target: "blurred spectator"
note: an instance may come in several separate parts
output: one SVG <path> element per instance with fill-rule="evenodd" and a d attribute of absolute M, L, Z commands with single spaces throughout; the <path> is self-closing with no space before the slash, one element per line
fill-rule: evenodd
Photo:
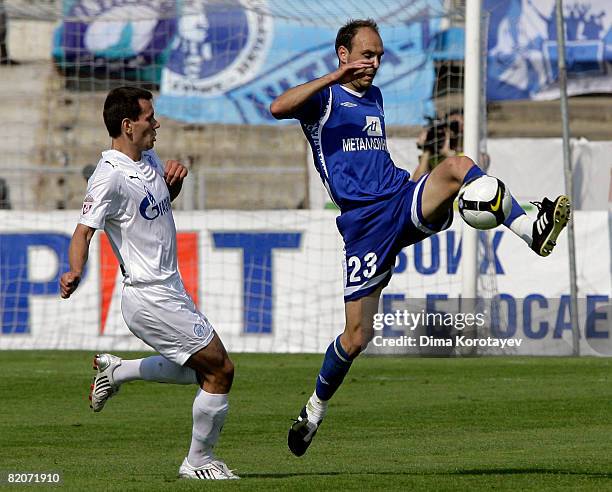
<path fill-rule="evenodd" d="M 0 209 L 11 209 L 10 196 L 9 188 L 8 184 L 4 178 L 0 178 Z"/>
<path fill-rule="evenodd" d="M 7 24 L 8 26 L 6 10 L 4 0 L 0 0 L 0 65 L 18 65 L 18 62 L 10 58 L 8 53 L 7 38 Z"/>
<path fill-rule="evenodd" d="M 430 172 L 441 162 L 448 157 L 459 155 L 463 155 L 463 115 L 461 110 L 455 109 L 446 114 L 443 118 L 430 119 L 429 124 L 422 130 L 417 138 L 417 147 L 423 151 L 419 158 L 419 163 L 412 176 L 412 180 L 415 181 L 425 174 Z M 478 163 L 481 168 L 486 171 L 489 166 L 489 155 L 482 152 Z"/>
<path fill-rule="evenodd" d="M 61 210 L 66 209 L 66 191 L 65 184 L 66 186 L 66 181 L 64 177 L 59 177 L 57 180 L 58 191 L 61 198 L 56 199 L 56 208 Z"/>
<path fill-rule="evenodd" d="M 96 166 L 91 164 L 88 164 L 83 167 L 82 171 L 82 175 L 85 180 L 87 182 L 94 172 L 96 168 Z"/>
<path fill-rule="evenodd" d="M 411 178 L 416 181 L 423 175 L 430 172 L 441 162 L 448 157 L 456 155 L 462 152 L 463 134 L 463 119 L 462 114 L 458 111 L 452 111 L 442 118 L 430 119 L 428 125 L 424 127 L 417 138 L 417 147 L 423 151 L 419 158 L 419 163 Z"/>

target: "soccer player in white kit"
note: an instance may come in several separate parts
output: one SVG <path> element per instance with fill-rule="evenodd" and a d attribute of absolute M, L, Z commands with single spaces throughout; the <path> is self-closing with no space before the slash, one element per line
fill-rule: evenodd
<path fill-rule="evenodd" d="M 228 395 L 233 379 L 234 367 L 220 339 L 205 316 L 199 311 L 185 289 L 177 267 L 176 230 L 170 203 L 179 193 L 188 170 L 177 161 L 168 161 L 164 167 L 152 149 L 159 124 L 155 118 L 151 92 L 133 87 L 120 87 L 110 91 L 104 105 L 104 121 L 112 140 L 111 150 L 104 151 L 89 181 L 81 215 L 69 247 L 69 270 L 60 278 L 61 296 L 66 299 L 77 289 L 88 255 L 90 242 L 97 228 L 105 230 L 124 276 L 121 306 L 124 319 L 131 332 L 162 355 L 133 360 L 125 360 L 110 354 L 97 354 L 94 358 L 95 377 L 91 389 L 90 399 L 93 412 L 100 412 L 108 399 L 116 394 L 123 383 L 136 380 L 199 385 L 193 404 L 193 429 L 190 449 L 179 470 L 179 477 L 198 479 L 239 479 L 222 461 L 214 457 L 213 448 L 219 437 L 228 409 Z"/>

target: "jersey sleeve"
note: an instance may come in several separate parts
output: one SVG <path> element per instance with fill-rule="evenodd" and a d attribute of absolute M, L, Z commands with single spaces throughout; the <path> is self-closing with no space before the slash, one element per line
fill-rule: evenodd
<path fill-rule="evenodd" d="M 297 119 L 301 122 L 313 122 L 319 120 L 324 113 L 327 102 L 329 98 L 329 89 L 325 89 L 318 92 L 309 98 L 296 112 L 294 116 Z"/>
<path fill-rule="evenodd" d="M 114 165 L 107 161 L 101 161 L 98 165 L 94 173 L 89 180 L 85 199 L 84 200 L 79 223 L 97 229 L 102 229 L 105 225 L 106 219 L 117 214 L 120 208 L 121 203 L 120 186 L 120 171 L 115 168 Z"/>

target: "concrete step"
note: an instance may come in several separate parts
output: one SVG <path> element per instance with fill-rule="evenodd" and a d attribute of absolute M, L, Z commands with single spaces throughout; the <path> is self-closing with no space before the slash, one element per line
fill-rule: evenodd
<path fill-rule="evenodd" d="M 489 136 L 498 138 L 527 137 L 562 137 L 562 123 L 559 99 L 554 101 L 507 101 L 488 104 L 488 128 Z M 612 97 L 601 97 L 575 97 L 569 98 L 568 111 L 570 119 L 570 130 L 573 137 L 584 137 L 590 140 L 612 140 Z"/>

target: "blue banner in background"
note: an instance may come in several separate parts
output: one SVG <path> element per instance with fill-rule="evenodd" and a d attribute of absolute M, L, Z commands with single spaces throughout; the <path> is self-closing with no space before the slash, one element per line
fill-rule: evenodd
<path fill-rule="evenodd" d="M 162 90 L 156 105 L 158 112 L 173 119 L 194 123 L 269 124 L 274 121 L 268 111 L 269 103 L 286 89 L 330 72 L 338 66 L 333 44 L 338 27 L 325 22 L 318 26 L 302 24 L 283 16 L 267 15 L 272 7 L 263 0 L 228 0 L 221 2 L 184 2 L 184 9 L 179 0 L 63 0 L 63 23 L 54 32 L 53 57 L 59 71 L 75 79 L 92 77 L 142 83 Z M 434 61 L 463 60 L 463 32 L 462 28 L 440 29 L 441 0 L 407 0 L 391 5 L 378 5 L 371 15 L 379 19 L 392 18 L 394 22 L 381 22 L 381 32 L 386 52 L 375 82 L 384 92 L 387 125 L 422 124 L 425 116 L 433 116 L 432 90 L 435 83 Z M 484 9 L 489 12 L 487 72 L 487 96 L 489 100 L 526 99 L 552 99 L 558 97 L 558 84 L 555 0 L 485 0 Z M 569 95 L 612 91 L 612 5 L 610 0 L 565 0 L 564 5 Z M 309 18 L 342 18 L 341 11 L 351 12 L 354 1 L 337 0 L 319 15 L 309 6 Z"/>
<path fill-rule="evenodd" d="M 559 97 L 558 78 L 558 51 L 557 42 L 555 0 L 485 0 L 485 9 L 490 12 L 488 43 L 487 84 L 487 96 L 489 100 L 524 99 L 553 99 Z M 572 95 L 602 92 L 612 92 L 612 2 L 608 0 L 564 0 L 564 11 L 566 46 L 566 62 L 568 74 L 568 93 Z"/>
<path fill-rule="evenodd" d="M 109 78 L 119 80 L 148 82 L 155 86 L 160 83 L 161 69 L 165 62 L 166 55 L 176 31 L 176 0 L 107 0 L 103 1 L 81 0 L 63 0 L 63 16 L 64 20 L 54 33 L 52 56 L 56 65 L 61 72 L 69 76 Z"/>
<path fill-rule="evenodd" d="M 280 18 L 262 15 L 256 4 L 266 5 L 259 1 L 251 0 L 248 8 L 237 2 L 230 7 L 226 4 L 202 4 L 199 10 L 182 13 L 162 77 L 161 95 L 156 101 L 156 111 L 164 116 L 183 121 L 197 123 L 216 122 L 230 124 L 270 124 L 275 122 L 267 108 L 274 98 L 288 88 L 321 76 L 338 68 L 334 46 L 337 27 L 310 27 Z M 431 99 L 435 76 L 430 42 L 439 29 L 439 20 L 430 10 L 430 5 L 439 8 L 440 0 L 415 0 L 406 11 L 406 19 L 402 19 L 402 9 L 380 5 L 373 14 L 379 19 L 394 13 L 393 27 L 380 26 L 386 54 L 374 84 L 381 88 L 385 101 L 385 115 L 387 125 L 421 124 L 425 115 L 432 115 L 434 111 Z M 327 13 L 321 12 L 322 19 Z"/>

